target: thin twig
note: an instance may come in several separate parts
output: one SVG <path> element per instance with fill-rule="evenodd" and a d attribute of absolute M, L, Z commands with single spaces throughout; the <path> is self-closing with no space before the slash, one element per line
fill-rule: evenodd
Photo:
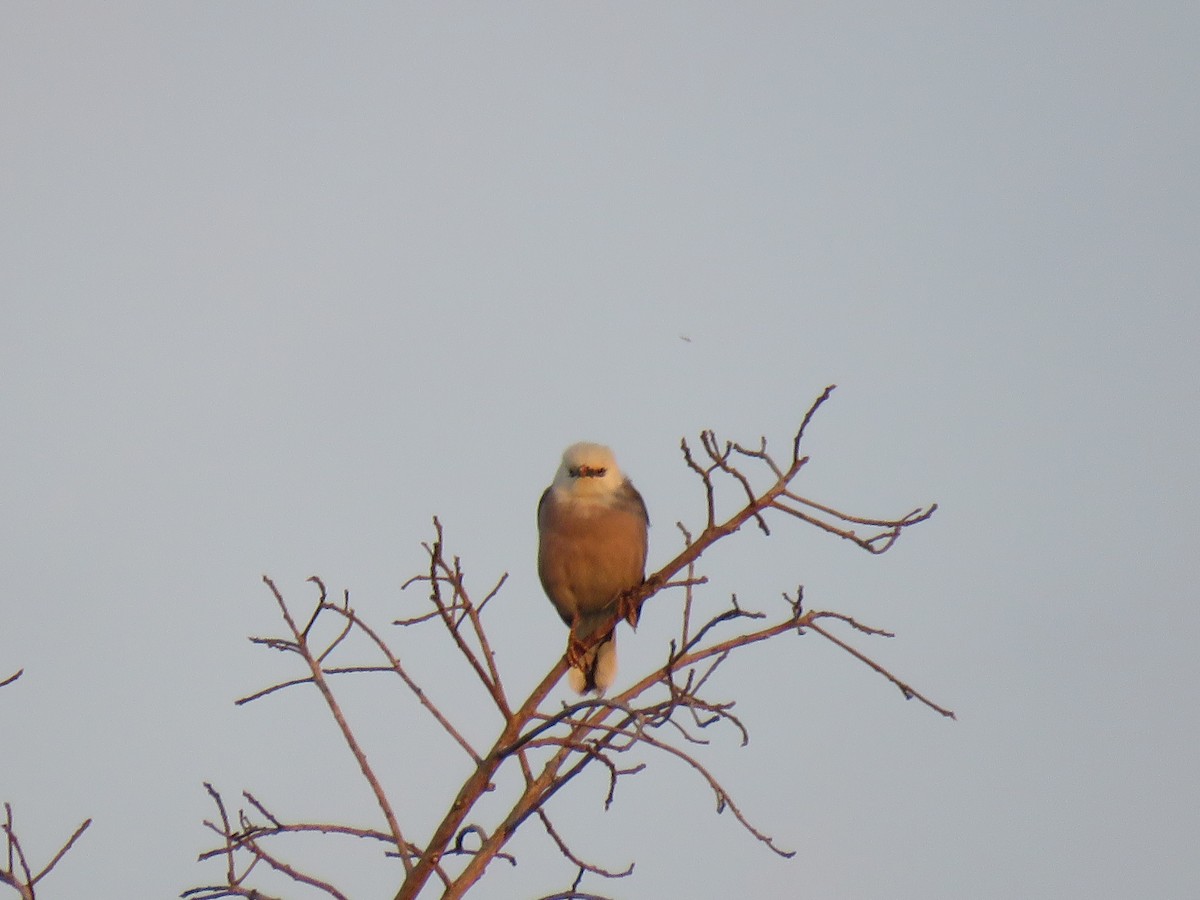
<path fill-rule="evenodd" d="M 806 623 L 806 627 L 818 633 L 853 656 L 884 677 L 898 688 L 907 700 L 915 699 L 947 718 L 957 719 L 955 712 L 934 702 L 898 678 L 885 668 L 864 654 L 835 636 L 825 629 L 811 621 Z M 816 617 L 813 613 L 809 617 Z"/>
<path fill-rule="evenodd" d="M 263 580 L 274 596 L 281 613 L 301 653 L 309 667 L 312 679 L 321 694 L 345 741 L 355 758 L 363 775 L 376 799 L 377 803 L 387 822 L 406 872 L 411 871 L 412 865 L 405 851 L 407 845 L 391 805 L 390 801 L 344 715 L 325 677 L 319 662 L 308 649 L 307 640 L 300 633 L 280 592 L 271 579 L 264 575 Z M 325 600 L 324 585 L 318 580 L 314 580 L 321 591 L 321 603 Z"/>

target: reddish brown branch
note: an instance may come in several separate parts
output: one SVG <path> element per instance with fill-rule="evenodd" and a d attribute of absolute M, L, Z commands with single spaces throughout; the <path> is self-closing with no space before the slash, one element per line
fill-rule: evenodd
<path fill-rule="evenodd" d="M 702 777 L 713 791 L 717 802 L 717 811 L 719 815 L 727 807 L 743 827 L 747 831 L 777 854 L 785 858 L 792 858 L 796 852 L 781 849 L 774 843 L 772 838 L 759 830 L 745 817 L 728 792 L 710 772 L 698 760 L 676 747 L 643 733 L 640 740 L 683 761 Z"/>
<path fill-rule="evenodd" d="M 397 893 L 395 900 L 413 900 L 421 891 L 475 803 L 491 783 L 493 776 L 507 755 L 504 750 L 512 745 L 523 723 L 527 722 L 565 672 L 566 667 L 565 655 L 549 672 L 517 711 L 508 719 L 492 749 L 463 785 L 442 821 L 438 826 L 421 857 Z M 457 892 L 446 891 L 446 898 L 461 896 L 482 873 L 482 865 L 477 865 L 491 847 L 485 848 L 469 863 L 467 869 L 455 882 Z M 526 787 L 526 792 L 536 789 L 540 782 L 536 779 Z M 468 870 L 474 876 L 465 882 Z M 502 840 L 507 841 L 509 835 L 505 834 Z"/>
<path fill-rule="evenodd" d="M 830 397 L 836 386 L 831 384 L 826 387 L 822 393 L 805 414 L 794 438 L 792 460 L 794 465 L 801 460 L 800 447 L 806 430 L 818 410 Z"/>
<path fill-rule="evenodd" d="M 394 847 L 394 836 L 385 832 L 330 823 L 284 822 L 249 792 L 243 792 L 243 796 L 253 809 L 271 824 L 267 825 L 255 823 L 245 811 L 238 811 L 238 825 L 233 825 L 223 799 L 211 784 L 206 783 L 205 787 L 218 810 L 219 824 L 209 821 L 203 824 L 222 838 L 222 846 L 200 853 L 200 861 L 221 857 L 226 859 L 226 884 L 218 886 L 204 886 L 186 891 L 183 896 L 207 900 L 211 898 L 233 896 L 262 897 L 267 896 L 245 885 L 246 879 L 260 862 L 300 883 L 304 883 L 335 896 L 340 896 L 338 889 L 328 882 L 314 877 L 289 863 L 284 863 L 276 853 L 267 849 L 263 842 L 285 836 L 306 833 L 318 833 L 373 840 Z M 239 874 L 237 863 L 237 854 L 244 854 L 245 866 Z M 449 885 L 448 877 L 440 869 L 436 872 L 444 884 Z M 413 857 L 416 852 L 409 848 L 408 855 Z M 388 856 L 397 855 L 393 849 Z"/>
<path fill-rule="evenodd" d="M 429 699 L 426 693 L 407 673 L 397 657 L 379 635 L 350 609 L 334 609 L 335 612 L 346 617 L 348 623 L 355 626 L 371 640 L 388 661 L 390 670 L 397 674 L 422 705 L 446 732 L 477 764 L 481 758 L 459 731 L 442 712 L 440 708 Z"/>
<path fill-rule="evenodd" d="M 898 678 L 885 668 L 864 654 L 815 623 L 810 619 L 819 618 L 822 614 L 808 614 L 805 626 L 821 635 L 850 654 L 895 685 L 908 700 L 915 699 L 949 719 L 956 719 L 955 712 L 937 704 Z M 847 617 L 829 614 L 844 621 L 849 621 L 859 629 L 873 633 L 884 633 L 862 628 Z"/>
<path fill-rule="evenodd" d="M 274 596 L 281 613 L 294 639 L 296 648 L 308 665 L 313 682 L 318 689 L 371 790 L 393 836 L 398 853 L 407 873 L 411 870 L 412 864 L 406 852 L 407 843 L 404 838 L 390 801 L 345 717 L 326 679 L 320 663 L 308 649 L 307 638 L 299 631 L 281 594 L 271 579 L 264 575 L 263 580 Z M 321 604 L 325 603 L 325 587 L 319 580 L 309 579 L 315 581 L 321 592 Z"/>
<path fill-rule="evenodd" d="M 543 809 L 538 809 L 538 815 L 547 833 L 554 842 L 561 854 L 581 870 L 595 874 L 605 878 L 613 879 L 627 877 L 633 873 L 635 865 L 632 861 L 625 870 L 618 871 L 608 870 L 583 860 L 573 853 L 559 834 L 546 813 Z"/>
<path fill-rule="evenodd" d="M 0 826 L 5 838 L 7 863 L 0 871 L 0 883 L 14 888 L 23 900 L 34 900 L 36 885 L 50 873 L 92 823 L 92 819 L 87 819 L 81 823 L 47 863 L 35 873 L 31 869 L 23 847 L 15 828 L 13 812 L 10 803 L 4 802 L 5 817 Z"/>
<path fill-rule="evenodd" d="M 437 614 L 460 653 L 469 664 L 505 719 L 511 718 L 512 713 L 495 662 L 494 656 L 478 615 L 478 610 L 471 601 L 464 584 L 461 568 L 456 557 L 452 567 L 446 560 L 442 551 L 444 544 L 443 528 L 436 515 L 433 520 L 436 536 L 432 545 L 422 544 L 430 558 L 428 574 L 405 582 L 405 586 L 417 581 L 428 581 L 431 588 L 430 600 L 434 603 Z M 479 649 L 471 647 L 461 633 L 460 625 L 464 619 L 470 621 Z M 453 597 L 449 604 L 443 599 L 441 589 L 443 582 L 452 588 Z M 412 620 L 401 620 L 396 624 L 413 624 Z"/>

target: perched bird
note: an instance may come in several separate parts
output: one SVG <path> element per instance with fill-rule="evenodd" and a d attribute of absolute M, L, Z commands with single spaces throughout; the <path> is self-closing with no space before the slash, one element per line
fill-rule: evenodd
<path fill-rule="evenodd" d="M 583 442 L 567 447 L 551 486 L 543 493 L 538 506 L 539 549 L 538 570 L 543 589 L 570 630 L 568 657 L 572 664 L 567 681 L 576 692 L 603 691 L 611 685 L 616 675 L 616 652 L 612 621 L 619 595 L 643 583 L 647 550 L 648 517 L 643 498 L 618 468 L 612 451 L 607 446 Z M 636 625 L 638 610 L 628 612 L 630 623 Z"/>

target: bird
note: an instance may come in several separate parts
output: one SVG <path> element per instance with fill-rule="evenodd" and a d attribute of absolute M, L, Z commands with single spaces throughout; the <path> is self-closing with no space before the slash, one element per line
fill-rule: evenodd
<path fill-rule="evenodd" d="M 568 646 L 568 683 L 576 693 L 603 692 L 614 682 L 617 663 L 613 616 L 615 612 L 624 612 L 635 627 L 640 609 L 617 610 L 620 595 L 644 583 L 649 519 L 643 498 L 618 467 L 612 450 L 601 444 L 582 442 L 567 447 L 552 483 L 540 497 L 537 513 L 539 535 L 538 574 L 546 594 L 570 631 Z"/>

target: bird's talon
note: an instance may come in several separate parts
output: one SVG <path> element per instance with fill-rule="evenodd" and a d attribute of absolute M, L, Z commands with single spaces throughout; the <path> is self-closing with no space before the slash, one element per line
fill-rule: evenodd
<path fill-rule="evenodd" d="M 566 656 L 569 666 L 573 668 L 582 669 L 585 656 L 585 651 L 582 643 L 573 636 L 571 636 L 568 641 Z"/>
<path fill-rule="evenodd" d="M 635 630 L 640 617 L 641 602 L 635 600 L 634 596 L 637 589 L 631 591 L 622 592 L 618 597 L 617 606 L 618 618 L 624 618 Z"/>

